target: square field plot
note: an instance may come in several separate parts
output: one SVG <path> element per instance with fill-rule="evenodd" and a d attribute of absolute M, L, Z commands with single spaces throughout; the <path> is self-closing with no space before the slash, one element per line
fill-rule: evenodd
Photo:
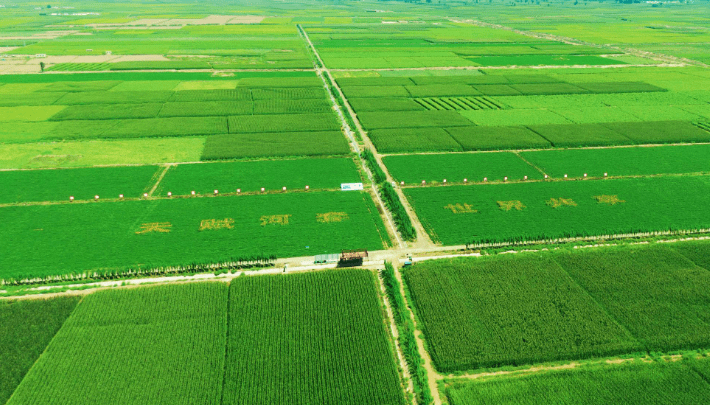
<path fill-rule="evenodd" d="M 560 253 L 555 255 L 555 260 L 600 304 L 605 307 L 608 313 L 636 337 L 647 350 L 668 352 L 674 350 L 704 348 L 710 346 L 710 271 L 697 266 L 690 260 L 665 245 L 632 249 L 595 251 L 589 250 L 579 253 Z"/>
<path fill-rule="evenodd" d="M 186 264 L 197 262 L 218 262 L 258 255 L 292 257 L 338 252 L 344 249 L 380 250 L 389 240 L 373 202 L 366 192 L 331 192 L 291 193 L 266 195 L 181 198 L 154 200 L 8 207 L 0 209 L 0 221 L 6 224 L 6 231 L 0 234 L 0 243 L 7 248 L 0 258 L 1 279 L 85 272 L 88 268 L 98 271 Z"/>
<path fill-rule="evenodd" d="M 521 241 L 597 235 L 609 235 L 636 232 L 703 229 L 710 226 L 710 212 L 706 208 L 710 202 L 710 179 L 703 176 L 540 182 L 441 187 L 405 188 L 405 192 L 421 221 L 432 237 L 445 245 L 468 243 Z M 683 195 L 693 197 L 688 199 L 678 199 Z"/>
<path fill-rule="evenodd" d="M 52 299 L 37 299 L 12 301 L 6 300 L 0 301 L 0 324 L 4 325 L 0 333 L 0 345 L 3 349 L 0 353 L 0 402 L 5 404 L 25 375 L 35 363 L 80 300 L 78 296 L 65 296 Z"/>
<path fill-rule="evenodd" d="M 248 405 L 273 404 L 403 405 L 404 401 L 385 328 L 373 273 L 361 270 L 340 270 L 334 271 L 278 276 L 237 277 L 230 285 L 229 330 L 227 346 L 223 403 Z"/>
<path fill-rule="evenodd" d="M 549 257 L 511 255 L 486 259 L 465 259 L 434 261 L 418 265 L 404 272 L 405 280 L 410 289 L 417 313 L 421 320 L 432 358 L 438 370 L 447 372 L 506 365 L 519 365 L 537 362 L 617 354 L 636 350 L 638 346 L 633 338 L 611 318 Z"/>
<path fill-rule="evenodd" d="M 174 404 L 219 403 L 221 391 L 227 330 L 227 310 L 228 286 L 222 283 L 194 283 L 123 290 L 113 290 L 96 292 L 85 297 L 49 345 L 45 353 L 28 374 L 12 397 L 11 404 L 45 403 L 71 403 Z"/>

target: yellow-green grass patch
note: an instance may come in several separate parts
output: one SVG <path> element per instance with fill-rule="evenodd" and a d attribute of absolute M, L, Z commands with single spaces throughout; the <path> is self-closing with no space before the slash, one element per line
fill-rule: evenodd
<path fill-rule="evenodd" d="M 18 107 L 0 107 L 0 121 L 6 122 L 11 121 L 22 121 L 26 122 L 45 121 L 65 108 L 65 106 L 22 106 Z"/>

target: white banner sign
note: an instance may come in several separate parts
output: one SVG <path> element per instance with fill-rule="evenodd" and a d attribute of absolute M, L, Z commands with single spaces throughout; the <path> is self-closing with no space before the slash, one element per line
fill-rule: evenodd
<path fill-rule="evenodd" d="M 364 188 L 363 183 L 342 183 L 341 185 L 341 189 L 342 191 L 346 191 L 363 190 Z"/>

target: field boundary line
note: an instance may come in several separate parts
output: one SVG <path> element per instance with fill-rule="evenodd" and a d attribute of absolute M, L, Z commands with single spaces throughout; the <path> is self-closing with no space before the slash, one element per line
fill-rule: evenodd
<path fill-rule="evenodd" d="M 526 159 L 522 156 L 521 156 L 519 152 L 513 152 L 514 155 L 533 168 L 542 174 L 545 178 L 549 177 L 547 173 L 539 167 Z"/>
<path fill-rule="evenodd" d="M 150 190 L 149 191 L 147 196 L 152 197 L 154 193 L 155 192 L 167 173 L 170 168 L 177 165 L 170 164 L 166 164 L 163 170 L 154 184 Z"/>
<path fill-rule="evenodd" d="M 388 181 L 394 184 L 394 180 L 374 145 L 361 125 L 354 110 L 352 108 L 344 94 L 328 69 L 325 65 L 312 42 L 299 23 L 299 27 L 321 66 L 320 70 L 326 74 L 332 84 L 333 90 L 337 91 L 343 102 L 345 110 L 352 120 L 365 146 L 371 150 L 376 161 L 385 174 Z M 399 187 L 393 187 L 417 233 L 417 239 L 415 243 L 421 245 L 430 246 L 434 245 L 428 234 L 424 228 L 414 210 Z M 401 248 L 405 248 L 405 243 L 401 240 L 400 236 L 389 211 L 382 200 L 377 190 L 371 173 L 368 167 L 363 162 L 362 166 L 369 178 L 375 190 L 374 192 L 381 207 Z M 339 116 L 340 114 L 344 124 L 348 124 L 342 115 L 338 107 Z M 359 148 L 357 148 L 358 155 L 360 153 Z M 324 82 L 327 80 L 323 77 Z"/>
<path fill-rule="evenodd" d="M 324 86 L 327 91 L 334 109 L 340 120 L 346 135 L 349 138 L 351 147 L 360 159 L 360 167 L 367 176 L 371 186 L 371 196 L 374 196 L 375 202 L 379 207 L 385 219 L 385 223 L 387 228 L 400 248 L 405 247 L 405 243 L 401 238 L 391 214 L 384 203 L 376 188 L 371 171 L 364 163 L 361 157 L 361 151 L 358 143 L 354 136 L 353 131 L 345 118 L 344 113 L 341 109 L 332 91 L 337 91 L 344 103 L 346 109 L 350 107 L 342 92 L 326 67 L 318 52 L 305 31 L 300 24 L 297 24 L 298 31 L 307 44 L 316 59 L 315 64 L 317 74 L 323 82 Z M 348 111 L 350 116 L 357 127 L 359 124 L 355 117 Z M 358 127 L 361 135 L 362 136 L 362 129 Z M 367 139 L 363 136 L 363 142 Z M 327 75 L 328 79 L 324 76 Z"/>
<path fill-rule="evenodd" d="M 417 405 L 427 405 L 425 404 L 418 404 L 414 392 L 412 376 L 409 373 L 408 365 L 401 348 L 401 341 L 398 329 L 395 321 L 391 304 L 385 287 L 383 278 L 380 271 L 376 271 L 377 284 L 382 298 L 385 309 L 385 316 L 388 322 L 391 335 L 393 338 L 393 344 L 397 359 L 402 370 L 401 376 L 403 379 L 402 383 L 406 382 L 406 388 L 408 392 L 412 394 L 413 398 L 412 404 Z"/>
<path fill-rule="evenodd" d="M 413 333 L 419 354 L 424 364 L 420 366 L 426 368 L 429 388 L 432 396 L 434 405 L 442 405 L 441 393 L 439 392 L 438 383 L 443 377 L 436 369 L 433 365 L 433 362 L 424 342 L 423 333 L 419 328 L 416 317 L 414 313 L 414 304 L 409 302 L 400 268 L 399 263 L 392 263 L 394 268 L 395 276 L 398 280 L 400 285 L 400 293 L 406 308 L 409 315 L 409 319 L 414 326 Z"/>

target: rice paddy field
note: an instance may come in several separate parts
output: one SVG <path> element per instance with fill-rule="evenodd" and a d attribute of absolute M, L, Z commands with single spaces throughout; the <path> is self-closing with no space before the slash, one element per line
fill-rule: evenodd
<path fill-rule="evenodd" d="M 307 0 L 288 2 L 79 2 L 64 4 L 3 4 L 0 13 L 0 279 L 0 369 L 0 404 L 349 404 L 396 405 L 709 403 L 710 276 L 710 32 L 707 2 L 544 2 L 356 1 L 329 4 Z M 349 263 L 317 264 L 316 255 L 344 253 L 368 251 L 361 268 L 329 270 Z"/>

